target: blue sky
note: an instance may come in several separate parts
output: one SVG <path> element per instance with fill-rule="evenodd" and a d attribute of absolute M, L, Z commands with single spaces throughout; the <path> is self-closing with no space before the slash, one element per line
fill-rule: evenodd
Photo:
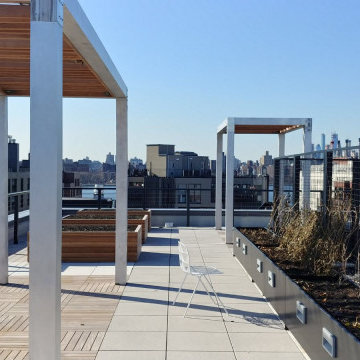
<path fill-rule="evenodd" d="M 145 157 L 147 143 L 175 143 L 177 150 L 189 150 L 215 158 L 217 125 L 227 116 L 261 117 L 313 117 L 313 143 L 320 143 L 320 133 L 325 132 L 328 140 L 332 131 L 338 131 L 341 140 L 349 138 L 357 145 L 360 133 L 360 2 L 356 0 L 168 0 L 79 0 L 82 6 L 129 88 L 129 156 Z M 64 157 L 79 158 L 86 156 L 104 161 L 106 152 L 115 152 L 115 103 L 111 100 L 86 100 L 64 99 Z M 11 98 L 9 113 L 9 132 L 21 143 L 21 154 L 24 158 L 29 149 L 29 100 Z M 257 159 L 267 149 L 275 155 L 277 151 L 277 137 L 272 135 L 238 135 L 235 142 L 236 156 L 242 160 Z M 287 153 L 301 152 L 301 132 L 293 132 L 287 139 Z"/>

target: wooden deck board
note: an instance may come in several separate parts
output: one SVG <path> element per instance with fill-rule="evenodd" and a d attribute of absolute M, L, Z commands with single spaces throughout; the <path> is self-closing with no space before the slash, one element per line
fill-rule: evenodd
<path fill-rule="evenodd" d="M 68 275 L 62 277 L 62 293 L 61 297 L 62 319 L 62 328 L 61 341 L 62 359 L 71 360 L 95 360 L 106 332 L 119 301 L 124 288 L 114 284 L 113 276 L 72 276 Z M 28 348 L 29 315 L 29 303 L 28 276 L 10 276 L 9 285 L 0 285 L 0 360 L 24 360 L 29 359 Z M 17 261 L 16 255 L 12 255 L 15 261 L 20 264 L 21 258 Z"/>

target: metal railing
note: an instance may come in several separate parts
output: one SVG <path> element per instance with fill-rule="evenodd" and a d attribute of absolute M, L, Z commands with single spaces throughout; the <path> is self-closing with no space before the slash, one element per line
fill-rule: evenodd
<path fill-rule="evenodd" d="M 9 193 L 8 196 L 11 200 L 12 197 L 14 200 L 14 209 L 13 213 L 14 217 L 13 226 L 13 233 L 14 241 L 13 239 L 14 244 L 18 244 L 18 237 L 19 217 L 19 196 L 27 194 L 29 194 L 30 190 L 25 190 L 27 191 L 24 191 Z"/>
<path fill-rule="evenodd" d="M 281 194 L 285 194 L 289 203 L 294 206 L 299 206 L 303 203 L 306 190 L 310 195 L 308 200 L 310 209 L 314 210 L 323 211 L 328 207 L 337 202 L 350 201 L 353 208 L 359 211 L 360 205 L 360 146 L 324 150 L 282 157 L 274 159 L 274 196 L 276 197 Z"/>

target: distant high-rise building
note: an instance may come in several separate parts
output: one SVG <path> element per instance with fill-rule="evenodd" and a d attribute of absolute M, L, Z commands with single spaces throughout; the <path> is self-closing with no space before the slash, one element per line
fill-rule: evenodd
<path fill-rule="evenodd" d="M 73 159 L 66 158 L 63 160 L 63 164 L 70 165 L 68 164 L 73 164 Z"/>
<path fill-rule="evenodd" d="M 19 144 L 15 142 L 17 141 L 10 136 L 9 135 L 8 150 L 8 167 L 9 171 L 13 172 L 17 172 L 19 169 Z"/>
<path fill-rule="evenodd" d="M 351 146 L 351 141 L 350 139 L 346 139 L 345 142 L 345 146 L 346 148 L 350 148 Z M 351 152 L 350 150 L 346 150 L 346 156 L 349 157 L 351 156 Z"/>
<path fill-rule="evenodd" d="M 211 174 L 209 159 L 207 156 L 200 156 L 193 152 L 185 151 L 175 152 L 175 145 L 154 144 L 156 145 L 147 145 L 147 156 L 146 167 L 150 175 L 155 175 L 159 177 L 175 177 L 190 176 L 188 177 L 197 176 L 207 176 Z"/>
<path fill-rule="evenodd" d="M 321 135 L 321 150 L 325 150 L 325 146 L 326 142 L 325 134 L 323 132 Z"/>
<path fill-rule="evenodd" d="M 81 165 L 90 165 L 92 162 L 87 155 L 84 159 L 80 160 L 78 160 L 78 164 Z"/>
<path fill-rule="evenodd" d="M 260 161 L 260 165 L 265 166 L 272 165 L 273 161 L 272 157 L 269 153 L 269 151 L 266 151 L 265 155 L 261 156 Z"/>
<path fill-rule="evenodd" d="M 142 167 L 143 165 L 143 160 L 136 157 L 132 158 L 131 158 L 129 162 L 130 162 L 130 163 L 134 168 L 138 168 L 139 166 Z"/>
<path fill-rule="evenodd" d="M 112 152 L 110 152 L 106 155 L 106 159 L 105 163 L 109 165 L 115 165 L 115 156 L 110 153 Z"/>
<path fill-rule="evenodd" d="M 336 149 L 338 146 L 338 134 L 334 132 L 334 133 L 331 134 L 331 144 L 333 149 Z"/>
<path fill-rule="evenodd" d="M 132 158 L 131 158 L 129 162 L 131 167 L 136 170 L 141 171 L 145 171 L 146 169 L 146 167 L 144 163 L 143 164 L 143 160 L 136 157 Z"/>

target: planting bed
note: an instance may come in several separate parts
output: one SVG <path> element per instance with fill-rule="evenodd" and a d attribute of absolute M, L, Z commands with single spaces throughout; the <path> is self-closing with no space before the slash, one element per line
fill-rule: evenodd
<path fill-rule="evenodd" d="M 323 308 L 327 311 L 354 335 L 360 340 L 360 289 L 350 282 L 346 280 L 334 271 L 333 275 L 329 276 L 316 276 L 312 274 L 305 268 L 299 266 L 299 264 L 293 263 L 286 259 L 286 253 L 279 247 L 279 243 L 270 232 L 264 229 L 238 229 L 250 240 L 287 274 L 293 280 Z"/>
<path fill-rule="evenodd" d="M 100 225 L 114 225 L 116 216 L 115 215 L 115 211 L 104 210 L 96 211 L 80 211 L 75 214 L 66 217 L 62 220 L 63 225 L 77 224 Z M 148 215 L 134 215 L 128 214 L 128 225 L 142 225 L 142 242 L 145 243 L 148 235 Z"/>
<path fill-rule="evenodd" d="M 128 212 L 128 216 L 142 216 L 147 215 L 148 217 L 148 228 L 150 232 L 151 226 L 151 210 L 143 210 L 129 209 Z M 82 210 L 77 213 L 83 213 L 102 214 L 106 213 L 111 214 L 115 214 L 115 209 L 111 209 L 93 210 L 88 209 L 86 210 Z"/>

